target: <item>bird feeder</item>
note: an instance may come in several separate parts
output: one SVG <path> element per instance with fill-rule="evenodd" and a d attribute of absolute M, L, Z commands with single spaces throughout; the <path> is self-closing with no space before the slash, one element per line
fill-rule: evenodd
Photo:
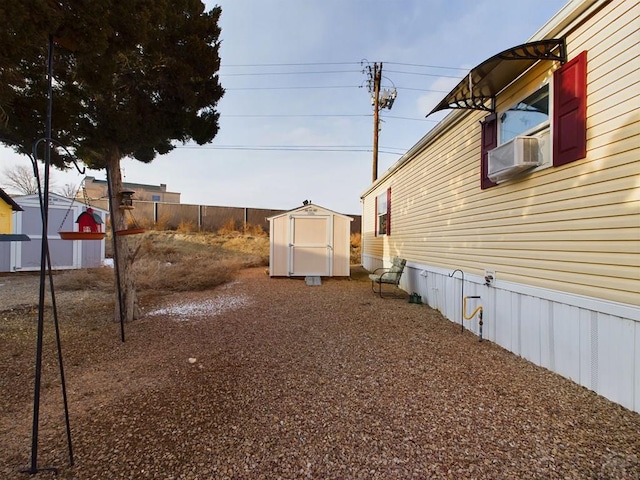
<path fill-rule="evenodd" d="M 120 209 L 122 210 L 129 211 L 129 214 L 133 220 L 134 226 L 123 230 L 118 230 L 114 232 L 118 236 L 138 234 L 144 233 L 145 229 L 137 226 L 137 224 L 132 214 L 131 210 L 134 210 L 133 203 L 133 198 L 132 198 L 135 193 L 136 192 L 128 190 L 124 190 L 120 192 L 121 198 Z"/>
<path fill-rule="evenodd" d="M 129 210 L 134 208 L 133 205 L 133 196 L 136 192 L 128 190 L 124 190 L 122 191 L 121 192 L 121 199 L 120 208 L 122 209 Z"/>
<path fill-rule="evenodd" d="M 60 238 L 67 240 L 101 240 L 106 235 L 102 230 L 102 226 L 103 222 L 101 216 L 95 212 L 91 207 L 89 207 L 79 215 L 75 223 L 78 224 L 78 232 L 59 232 Z"/>

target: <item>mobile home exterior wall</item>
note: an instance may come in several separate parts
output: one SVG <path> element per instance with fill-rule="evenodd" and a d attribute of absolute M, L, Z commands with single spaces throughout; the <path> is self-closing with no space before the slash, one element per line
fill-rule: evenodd
<path fill-rule="evenodd" d="M 610 2 L 574 1 L 537 33 L 535 39 L 565 37 L 569 62 L 586 51 L 587 64 L 586 158 L 561 166 L 550 166 L 483 190 L 479 181 L 482 134 L 480 124 L 488 113 L 472 110 L 454 111 L 363 194 L 363 265 L 370 270 L 386 264 L 396 254 L 409 260 L 401 285 L 408 291 L 421 293 L 428 303 L 456 323 L 462 318 L 460 274 L 450 276 L 456 268 L 465 272 L 464 287 L 465 295 L 480 295 L 485 315 L 484 337 L 537 364 L 544 366 L 633 410 L 640 411 L 640 191 L 640 112 L 637 92 L 640 88 L 640 3 L 615 0 Z M 553 96 L 553 76 L 558 62 L 539 62 L 496 97 L 497 113 L 547 83 Z M 390 235 L 376 235 L 376 198 L 390 191 Z M 485 271 L 496 272 L 493 286 L 485 286 Z M 465 322 L 468 328 L 478 333 L 478 322 Z"/>

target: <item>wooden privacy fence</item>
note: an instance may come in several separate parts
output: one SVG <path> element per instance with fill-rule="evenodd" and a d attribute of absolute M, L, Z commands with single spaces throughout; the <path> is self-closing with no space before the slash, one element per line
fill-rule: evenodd
<path fill-rule="evenodd" d="M 161 229 L 174 230 L 179 228 L 190 228 L 201 231 L 217 231 L 225 227 L 230 227 L 232 222 L 235 229 L 240 230 L 246 226 L 260 226 L 265 232 L 269 232 L 269 223 L 267 218 L 287 211 L 285 210 L 265 209 L 245 207 L 233 207 L 167 203 L 144 201 L 134 201 L 134 209 L 129 211 L 130 221 L 145 227 L 156 226 Z M 357 215 L 348 215 L 355 219 L 351 223 L 351 233 L 360 233 L 361 227 L 361 217 Z M 108 210 L 108 202 L 104 200 L 96 200 L 91 202 L 97 207 Z"/>

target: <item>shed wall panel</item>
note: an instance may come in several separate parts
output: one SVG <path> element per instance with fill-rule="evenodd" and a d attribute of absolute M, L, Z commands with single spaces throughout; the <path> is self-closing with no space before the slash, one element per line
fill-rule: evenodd
<path fill-rule="evenodd" d="M 0 242 L 0 272 L 7 272 L 11 271 L 11 242 Z"/>
<path fill-rule="evenodd" d="M 289 226 L 288 224 L 289 220 L 288 216 L 281 216 L 273 219 L 271 223 L 270 232 L 271 249 L 270 262 L 270 272 L 271 276 L 288 276 L 289 273 L 288 268 L 289 241 L 288 230 Z"/>

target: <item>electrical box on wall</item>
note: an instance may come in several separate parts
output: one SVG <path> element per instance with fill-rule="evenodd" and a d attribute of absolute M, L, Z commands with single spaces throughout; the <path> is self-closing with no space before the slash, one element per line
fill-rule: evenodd
<path fill-rule="evenodd" d="M 489 270 L 485 269 L 484 272 L 484 277 L 485 285 L 488 286 L 494 286 L 495 278 L 496 280 L 496 275 L 494 270 Z"/>

